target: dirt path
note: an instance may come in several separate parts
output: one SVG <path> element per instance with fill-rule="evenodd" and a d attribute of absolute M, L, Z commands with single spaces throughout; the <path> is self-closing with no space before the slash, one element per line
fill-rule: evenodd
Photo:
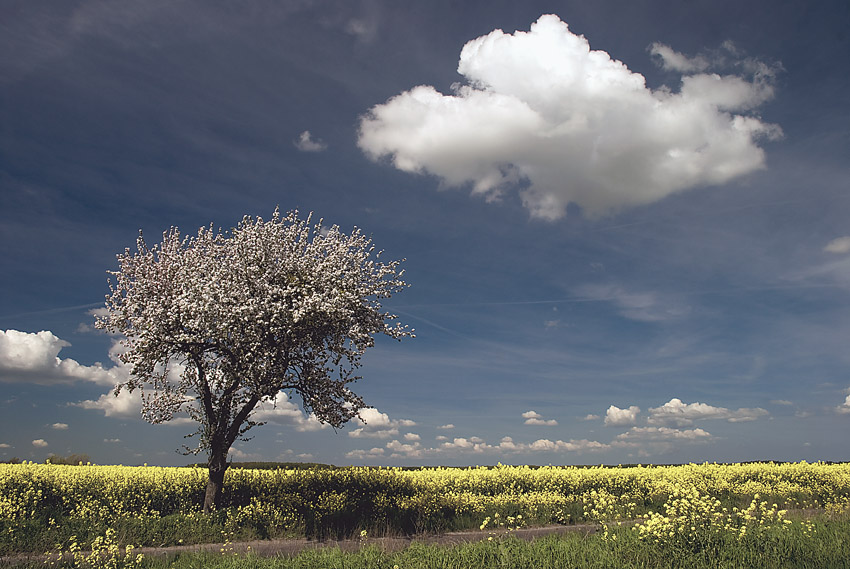
<path fill-rule="evenodd" d="M 492 536 L 503 536 L 509 533 L 527 541 L 547 535 L 572 533 L 592 534 L 596 532 L 598 526 L 590 524 L 567 525 L 559 525 L 517 529 L 510 532 L 506 530 L 482 531 L 478 530 L 402 537 L 386 537 L 361 539 L 319 541 L 304 539 L 282 539 L 235 542 L 226 545 L 226 553 L 244 554 L 250 552 L 256 555 L 265 557 L 278 556 L 293 556 L 304 551 L 338 546 L 343 551 L 356 551 L 365 545 L 376 546 L 386 552 L 400 551 L 408 547 L 414 542 L 449 546 L 480 541 Z M 219 543 L 158 547 L 135 548 L 133 552 L 151 556 L 175 557 L 180 554 L 186 553 L 207 552 L 218 553 L 222 551 L 223 544 Z M 42 562 L 47 558 L 43 555 L 29 554 L 0 557 L 0 567 L 7 567 L 33 561 Z"/>
<path fill-rule="evenodd" d="M 356 551 L 365 545 L 376 546 L 385 551 L 398 551 L 406 548 L 415 542 L 448 546 L 485 540 L 492 536 L 503 536 L 509 533 L 521 539 L 529 541 L 542 536 L 572 532 L 580 532 L 586 534 L 594 533 L 597 529 L 596 525 L 585 524 L 566 526 L 550 526 L 518 529 L 511 532 L 506 530 L 492 531 L 466 531 L 404 537 L 388 537 L 360 539 L 315 541 L 304 539 L 270 540 L 233 543 L 229 547 L 237 554 L 252 551 L 261 556 L 294 555 L 306 550 L 330 547 L 338 547 L 344 551 Z M 185 551 L 220 551 L 221 544 L 206 544 L 179 548 L 150 549 L 151 554 L 169 553 Z M 143 554 L 148 552 L 142 549 Z"/>

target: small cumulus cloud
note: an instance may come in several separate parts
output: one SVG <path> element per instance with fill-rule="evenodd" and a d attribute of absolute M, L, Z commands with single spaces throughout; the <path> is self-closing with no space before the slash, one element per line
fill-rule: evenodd
<path fill-rule="evenodd" d="M 581 418 L 582 421 L 591 421 L 600 419 L 600 416 L 595 414 L 588 414 Z"/>
<path fill-rule="evenodd" d="M 417 441 L 406 443 L 395 440 L 388 442 L 384 448 L 390 452 L 389 458 L 419 459 L 426 457 L 457 456 L 456 455 L 505 453 L 516 454 L 563 452 L 595 452 L 609 449 L 612 445 L 584 439 L 564 441 L 560 440 L 539 439 L 529 443 L 516 442 L 509 436 L 503 437 L 498 444 L 490 444 L 480 437 L 472 436 L 470 437 L 459 437 L 449 440 L 445 437 L 437 437 L 446 440 L 440 446 L 430 448 L 424 447 Z M 385 456 L 384 449 L 376 447 L 369 450 L 355 450 L 346 454 L 347 458 L 360 460 Z"/>
<path fill-rule="evenodd" d="M 106 443 L 116 444 L 121 442 L 122 441 L 118 438 L 106 438 L 102 440 Z"/>
<path fill-rule="evenodd" d="M 351 423 L 361 426 L 348 433 L 350 437 L 359 438 L 390 438 L 399 435 L 399 429 L 403 427 L 409 427 L 417 425 L 414 421 L 407 419 L 392 420 L 386 413 L 383 413 L 374 408 L 365 408 L 358 411 L 358 416 Z"/>
<path fill-rule="evenodd" d="M 538 413 L 535 411 L 531 410 L 526 412 L 522 413 L 522 417 L 526 419 L 524 424 L 528 425 L 537 426 L 557 426 L 558 422 L 554 419 L 546 420 Z"/>
<path fill-rule="evenodd" d="M 387 443 L 386 448 L 391 451 L 391 458 L 421 458 L 424 454 L 424 450 L 419 442 L 415 442 L 407 444 L 394 440 Z"/>
<path fill-rule="evenodd" d="M 788 406 L 792 406 L 793 404 L 794 403 L 788 400 L 778 399 L 774 399 L 769 401 L 772 404 L 777 405 Z"/>
<path fill-rule="evenodd" d="M 841 254 L 850 253 L 850 236 L 845 236 L 843 237 L 837 238 L 831 241 L 824 247 L 824 251 L 832 253 Z"/>
<path fill-rule="evenodd" d="M 421 440 L 421 439 L 420 435 L 413 433 L 407 433 L 404 435 L 404 439 L 408 441 L 417 441 Z"/>
<path fill-rule="evenodd" d="M 553 221 L 564 216 L 570 203 L 580 206 L 588 217 L 598 217 L 631 207 L 648 204 L 693 187 L 722 184 L 764 167 L 765 156 L 759 142 L 781 137 L 780 127 L 762 121 L 753 110 L 774 95 L 772 69 L 752 61 L 738 67 L 743 75 L 706 74 L 710 62 L 699 57 L 688 58 L 658 43 L 651 50 L 667 69 L 682 74 L 678 93 L 666 87 L 655 90 L 647 88 L 644 77 L 603 51 L 591 49 L 587 38 L 573 33 L 556 15 L 543 15 L 528 30 L 507 34 L 500 29 L 466 43 L 461 52 L 457 71 L 466 78 L 466 85 L 455 85 L 453 94 L 444 95 L 428 84 L 415 87 L 371 108 L 361 119 L 357 146 L 372 160 L 388 159 L 400 171 L 436 175 L 446 187 L 470 186 L 472 193 L 496 201 L 507 191 L 517 189 L 531 216 Z"/>
<path fill-rule="evenodd" d="M 327 144 L 319 139 L 313 139 L 309 130 L 305 130 L 300 134 L 298 139 L 294 143 L 298 149 L 304 152 L 320 152 L 327 149 Z"/>
<path fill-rule="evenodd" d="M 110 332 L 103 330 L 99 330 L 95 328 L 92 321 L 90 322 L 84 322 L 79 324 L 77 328 L 77 332 L 90 333 L 94 332 L 105 333 L 118 337 L 118 333 Z M 110 310 L 105 307 L 90 309 L 87 314 L 96 318 L 107 318 Z"/>
<path fill-rule="evenodd" d="M 619 408 L 614 405 L 612 405 L 607 409 L 604 421 L 605 426 L 625 426 L 635 424 L 637 417 L 640 412 L 640 408 L 634 405 L 624 409 Z"/>
<path fill-rule="evenodd" d="M 380 457 L 384 456 L 384 449 L 379 447 L 375 447 L 369 450 L 354 450 L 346 453 L 345 456 L 347 458 L 357 460 L 361 460 Z"/>
<path fill-rule="evenodd" d="M 481 453 L 492 448 L 492 447 L 479 437 L 474 436 L 469 438 L 463 437 L 457 437 L 450 441 L 443 443 L 440 448 L 444 450 L 461 450 L 476 453 Z"/>
<path fill-rule="evenodd" d="M 261 402 L 251 416 L 253 421 L 268 422 L 293 427 L 299 432 L 317 431 L 329 427 L 323 423 L 312 413 L 308 415 L 301 410 L 295 403 L 291 401 L 286 393 L 278 392 L 274 398 L 268 401 Z"/>
<path fill-rule="evenodd" d="M 850 395 L 847 395 L 843 403 L 836 407 L 835 411 L 840 414 L 850 414 Z"/>
<path fill-rule="evenodd" d="M 683 73 L 699 72 L 707 70 L 712 64 L 707 57 L 700 55 L 693 57 L 689 57 L 672 49 L 668 46 L 657 42 L 650 45 L 650 53 L 659 59 L 663 69 Z"/>
<path fill-rule="evenodd" d="M 116 418 L 140 418 L 142 409 L 142 400 L 140 392 L 131 392 L 127 389 L 123 389 L 116 395 L 113 391 L 103 394 L 96 400 L 86 400 L 70 404 L 70 405 L 90 410 L 99 410 L 104 412 L 105 416 Z"/>
<path fill-rule="evenodd" d="M 58 357 L 60 351 L 71 344 L 48 331 L 29 333 L 10 329 L 5 331 L 0 330 L 0 382 L 23 382 L 43 385 L 72 383 L 80 381 L 86 381 L 104 385 L 114 386 L 122 380 L 116 373 L 116 368 L 104 369 L 100 363 L 90 366 L 82 365 L 70 358 L 62 359 Z"/>
<path fill-rule="evenodd" d="M 565 451 L 569 452 L 600 451 L 610 449 L 610 445 L 596 441 L 591 441 L 586 439 L 565 441 L 559 440 L 554 441 L 547 439 L 539 439 L 531 443 L 515 443 L 511 437 L 503 437 L 497 448 L 501 451 L 518 453 L 541 452 L 552 452 Z"/>
<path fill-rule="evenodd" d="M 692 425 L 695 420 L 721 419 L 731 422 L 742 422 L 753 421 L 763 416 L 770 415 L 767 410 L 760 408 L 741 408 L 734 410 L 721 407 L 716 407 L 706 404 L 697 402 L 688 404 L 683 403 L 680 399 L 674 398 L 662 406 L 649 409 L 648 423 L 659 425 L 670 424 L 678 426 Z"/>
<path fill-rule="evenodd" d="M 0 443 L 0 448 L 6 449 L 11 448 L 12 448 L 12 446 L 6 443 Z"/>
<path fill-rule="evenodd" d="M 634 426 L 628 431 L 617 436 L 617 441 L 629 441 L 688 440 L 693 441 L 710 439 L 713 436 L 708 432 L 700 428 L 688 430 L 682 430 L 666 427 L 638 427 Z"/>
<path fill-rule="evenodd" d="M 48 442 L 47 442 L 43 439 L 34 439 L 31 444 L 36 447 L 39 448 L 43 448 L 48 446 Z"/>
<path fill-rule="evenodd" d="M 122 419 L 135 419 L 144 418 L 143 407 L 143 398 L 158 396 L 161 392 L 154 390 L 146 390 L 138 389 L 131 392 L 129 389 L 124 388 L 116 393 L 115 388 L 101 395 L 95 400 L 86 400 L 69 403 L 67 405 L 95 411 L 102 411 L 106 417 Z M 170 419 L 162 423 L 169 425 L 186 425 L 196 423 L 187 414 L 184 408 L 179 408 Z M 190 404 L 195 399 L 187 395 L 183 399 L 181 405 Z"/>
<path fill-rule="evenodd" d="M 66 430 L 69 428 L 69 424 L 57 422 L 50 425 L 50 429 L 51 428 L 55 430 Z"/>
<path fill-rule="evenodd" d="M 455 428 L 455 425 L 450 423 L 440 426 L 438 426 L 437 429 L 446 430 L 450 430 Z"/>
<path fill-rule="evenodd" d="M 247 453 L 235 447 L 231 447 L 228 452 L 228 457 L 230 460 L 251 461 L 255 461 L 264 458 L 260 455 L 255 453 Z"/>

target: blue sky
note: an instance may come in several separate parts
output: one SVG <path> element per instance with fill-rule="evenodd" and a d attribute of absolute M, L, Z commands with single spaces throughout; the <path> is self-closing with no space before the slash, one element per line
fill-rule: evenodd
<path fill-rule="evenodd" d="M 269 421 L 232 452 L 235 460 L 307 460 L 341 464 L 414 465 L 654 463 L 761 460 L 847 460 L 850 449 L 850 187 L 850 9 L 845 1 L 498 2 L 299 1 L 295 2 L 106 1 L 4 2 L 0 4 L 0 457 L 42 460 L 49 454 L 87 453 L 98 463 L 181 465 L 194 460 L 176 452 L 193 429 L 187 424 L 149 425 L 138 415 L 138 400 L 106 395 L 126 371 L 110 357 L 115 339 L 92 329 L 92 311 L 102 304 L 116 254 L 134 245 L 139 228 L 152 240 L 174 224 L 190 234 L 203 224 L 231 228 L 244 214 L 268 217 L 276 207 L 314 214 L 347 231 L 358 225 L 390 258 L 403 258 L 410 287 L 386 303 L 418 336 L 400 343 L 382 338 L 366 356 L 356 391 L 374 408 L 337 433 L 304 414 L 296 399 L 265 408 L 258 417 Z"/>

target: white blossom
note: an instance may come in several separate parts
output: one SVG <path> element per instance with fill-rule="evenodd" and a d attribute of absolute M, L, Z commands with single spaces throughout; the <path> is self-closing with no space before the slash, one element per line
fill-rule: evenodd
<path fill-rule="evenodd" d="M 131 368 L 130 378 L 115 389 L 143 390 L 143 416 L 153 424 L 169 420 L 182 409 L 200 424 L 198 450 L 209 449 L 211 474 L 215 455 L 224 460 L 231 445 L 256 423 L 250 419 L 259 401 L 272 401 L 281 391 L 300 394 L 305 409 L 321 421 L 338 428 L 365 407 L 363 400 L 348 388 L 367 348 L 373 345 L 378 332 L 399 340 L 414 334 L 395 320 L 396 316 L 382 311 L 381 301 L 406 287 L 398 261 L 382 262 L 371 241 L 356 228 L 350 234 L 299 218 L 296 211 L 282 217 L 277 209 L 270 221 L 247 216 L 227 234 L 203 226 L 194 237 L 183 236 L 175 226 L 163 234 L 162 242 L 149 248 L 140 233 L 137 252 L 118 254 L 119 268 L 105 301 L 108 312 L 97 317 L 96 327 L 123 334 L 121 360 Z"/>

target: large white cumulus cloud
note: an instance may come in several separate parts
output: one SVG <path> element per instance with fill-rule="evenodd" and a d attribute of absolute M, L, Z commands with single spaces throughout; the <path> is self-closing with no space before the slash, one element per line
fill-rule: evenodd
<path fill-rule="evenodd" d="M 404 171 L 437 175 L 447 186 L 471 185 L 472 192 L 493 200 L 510 187 L 521 187 L 521 199 L 534 217 L 554 220 L 563 216 L 569 203 L 580 205 L 586 215 L 596 217 L 629 207 L 649 203 L 694 186 L 720 184 L 764 166 L 764 151 L 756 144 L 761 137 L 779 137 L 780 128 L 763 122 L 749 112 L 773 95 L 768 68 L 751 64 L 747 77 L 704 73 L 705 66 L 693 66 L 678 91 L 647 89 L 644 78 L 602 51 L 593 51 L 584 37 L 573 34 L 556 15 L 544 15 L 525 32 L 506 34 L 499 29 L 467 43 L 462 49 L 458 70 L 468 81 L 447 96 L 430 86 L 418 86 L 376 106 L 361 118 L 358 146 L 373 160 L 389 157 L 394 166 Z M 661 45 L 668 58 L 681 55 Z"/>

